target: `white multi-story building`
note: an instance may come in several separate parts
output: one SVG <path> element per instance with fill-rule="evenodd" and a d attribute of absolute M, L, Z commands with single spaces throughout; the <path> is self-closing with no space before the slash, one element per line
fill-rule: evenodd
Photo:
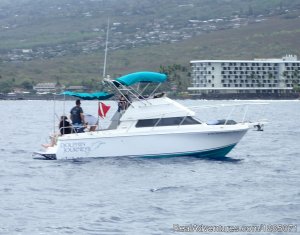
<path fill-rule="evenodd" d="M 58 85 L 55 83 L 39 83 L 33 87 L 33 90 L 37 91 L 39 93 L 51 93 L 56 92 L 60 87 L 60 89 L 64 89 L 66 87 L 63 85 Z"/>
<path fill-rule="evenodd" d="M 187 89 L 196 93 L 221 93 L 225 94 L 232 93 L 289 93 L 293 92 L 293 86 L 300 86 L 300 61 L 297 60 L 297 56 L 292 55 L 288 55 L 280 59 L 265 59 L 243 60 L 199 60 L 191 61 L 192 73 L 192 86 Z"/>

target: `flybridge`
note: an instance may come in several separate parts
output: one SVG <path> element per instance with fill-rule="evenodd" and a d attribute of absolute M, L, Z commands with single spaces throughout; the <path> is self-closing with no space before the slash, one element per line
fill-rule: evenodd
<path fill-rule="evenodd" d="M 158 83 L 158 84 L 162 83 L 166 81 L 167 77 L 165 74 L 154 72 L 135 72 L 137 73 L 133 73 L 126 75 L 125 75 L 114 80 L 110 80 L 106 79 L 104 80 L 107 82 L 113 83 L 114 87 L 118 89 L 120 92 L 120 87 L 124 86 L 128 87 L 134 85 L 138 83 Z M 86 100 L 105 100 L 110 98 L 115 95 L 105 92 L 83 93 L 67 91 L 66 91 L 61 94 L 65 95 L 72 96 Z M 130 90 L 128 89 L 124 89 L 128 91 Z"/>
<path fill-rule="evenodd" d="M 133 104 L 132 99 L 141 101 L 141 103 L 146 104 L 148 99 L 153 98 L 155 93 L 162 83 L 167 80 L 167 75 L 165 74 L 155 72 L 144 71 L 140 72 L 137 72 L 122 76 L 114 80 L 107 78 L 104 79 L 104 82 L 113 87 L 128 103 Z M 150 95 L 143 94 L 146 90 L 150 84 L 157 84 L 156 88 L 152 92 Z M 137 86 L 138 87 L 133 87 L 135 84 L 145 83 L 146 85 L 140 90 L 141 87 Z M 164 95 L 163 93 L 158 95 L 160 97 Z M 157 96 L 154 98 L 158 98 Z"/>

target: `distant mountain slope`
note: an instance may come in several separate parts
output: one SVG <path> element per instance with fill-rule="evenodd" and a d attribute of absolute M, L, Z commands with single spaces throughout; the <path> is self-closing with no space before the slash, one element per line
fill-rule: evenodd
<path fill-rule="evenodd" d="M 265 58 L 280 58 L 286 54 L 296 54 L 300 57 L 300 48 L 299 44 L 300 32 L 300 17 L 292 19 L 287 19 L 280 17 L 273 18 L 258 24 L 252 24 L 238 29 L 222 30 L 198 36 L 182 42 L 164 45 L 153 46 L 139 49 L 118 51 L 114 53 L 110 56 L 111 70 L 116 72 L 133 70 L 137 68 L 153 69 L 158 68 L 160 64 L 166 65 L 171 64 L 178 64 L 189 65 L 190 60 L 211 59 L 242 59 Z"/>
<path fill-rule="evenodd" d="M 266 16 L 282 14 L 286 11 L 300 8 L 300 0 L 213 0 L 130 0 L 83 0 L 79 1 L 69 0 L 1 0 L 0 5 L 0 50 L 9 51 L 13 49 L 51 47 L 60 46 L 78 53 L 77 47 L 73 46 L 70 49 L 70 44 L 78 42 L 82 43 L 92 39 L 101 46 L 108 16 L 112 23 L 111 32 L 114 37 L 113 45 L 120 46 L 120 41 L 129 40 L 137 45 L 156 44 L 168 41 L 181 40 L 195 35 L 198 31 L 203 32 L 212 31 L 216 29 L 232 27 L 229 21 L 237 17 L 248 18 L 255 18 L 261 15 Z M 196 25 L 192 22 L 219 19 L 224 20 L 206 25 Z M 149 36 L 147 32 L 154 32 Z M 148 37 L 153 37 L 152 42 Z"/>
<path fill-rule="evenodd" d="M 300 32 L 300 18 L 290 19 L 286 19 L 282 17 L 276 17 L 258 24 L 252 24 L 242 28 L 219 31 L 201 35 L 197 37 L 181 42 L 142 47 L 138 48 L 109 51 L 108 58 L 108 66 L 107 71 L 111 76 L 115 76 L 139 70 L 151 70 L 158 71 L 160 65 L 181 64 L 189 66 L 189 60 L 205 59 L 247 59 L 273 57 L 281 58 L 284 54 L 295 54 L 300 55 L 300 48 L 299 44 Z M 19 63 L 0 63 L 2 78 L 14 78 L 17 80 L 26 78 L 36 80 L 57 80 L 64 81 L 68 83 L 79 82 L 83 80 L 101 79 L 104 53 L 97 52 L 84 55 L 80 55 L 73 57 L 67 56 L 49 59 L 50 60 L 35 60 Z"/>
<path fill-rule="evenodd" d="M 159 70 L 160 65 L 182 64 L 189 67 L 189 60 L 204 59 L 252 59 L 256 57 L 280 57 L 286 54 L 300 54 L 299 41 L 300 31 L 299 27 L 300 23 L 299 1 L 279 0 L 154 0 L 84 0 L 80 1 L 66 0 L 54 0 L 50 1 L 42 0 L 1 0 L 0 8 L 0 83 L 6 81 L 16 85 L 26 81 L 32 82 L 43 81 L 57 81 L 71 84 L 94 83 L 101 78 L 103 63 L 106 24 L 107 16 L 110 16 L 111 26 L 109 42 L 108 67 L 107 72 L 113 77 L 130 72 L 140 70 Z"/>

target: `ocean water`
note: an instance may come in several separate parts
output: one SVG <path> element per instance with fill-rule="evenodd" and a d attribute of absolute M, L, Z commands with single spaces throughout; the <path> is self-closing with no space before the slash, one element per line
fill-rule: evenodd
<path fill-rule="evenodd" d="M 42 144 L 48 142 L 48 136 L 52 131 L 57 122 L 57 116 L 69 112 L 74 102 L 30 101 L 0 101 L 2 126 L 0 137 L 0 234 L 184 234 L 191 234 L 176 231 L 179 227 L 186 230 L 188 225 L 201 226 L 264 226 L 270 230 L 262 234 L 275 234 L 276 227 L 270 225 L 291 225 L 291 232 L 300 232 L 300 101 L 269 101 L 268 105 L 251 106 L 245 119 L 254 121 L 265 117 L 269 122 L 261 132 L 251 130 L 225 159 L 204 159 L 192 157 L 163 158 L 159 159 L 131 158 L 92 159 L 61 161 L 40 160 L 32 158 L 32 152 L 40 149 Z M 224 118 L 231 111 L 226 106 L 223 111 L 216 108 L 198 110 L 197 114 L 200 119 L 205 120 Z M 189 106 L 203 106 L 222 103 L 241 103 L 246 101 L 216 101 L 186 100 L 181 102 Z M 82 101 L 82 107 L 86 113 L 97 114 L 97 103 L 90 101 Z M 243 118 L 242 112 L 236 109 L 232 114 L 233 118 Z M 235 232 L 233 234 L 254 234 L 254 232 Z M 101 125 L 108 125 L 109 116 Z M 111 102 L 112 110 L 116 108 Z M 280 234 L 297 234 L 284 232 Z M 197 234 L 213 234 L 207 232 Z"/>

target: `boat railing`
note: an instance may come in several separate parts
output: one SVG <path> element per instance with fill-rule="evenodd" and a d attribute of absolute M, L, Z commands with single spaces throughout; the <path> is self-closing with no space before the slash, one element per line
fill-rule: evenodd
<path fill-rule="evenodd" d="M 227 125 L 228 121 L 232 114 L 235 110 L 235 107 L 233 107 L 227 116 L 225 121 L 224 125 Z M 245 116 L 247 114 L 244 114 L 244 118 Z M 245 120 L 241 121 L 244 122 L 244 121 Z"/>
<path fill-rule="evenodd" d="M 248 103 L 230 104 L 223 104 L 211 105 L 193 106 L 187 107 L 193 110 L 197 110 L 214 108 L 218 108 L 231 107 L 231 109 L 227 115 L 224 122 L 224 125 L 230 125 L 228 122 L 230 121 L 234 113 L 236 113 L 238 107 L 242 107 L 243 109 L 242 113 L 242 117 L 239 122 L 239 123 L 243 123 L 248 122 L 246 119 L 249 110 L 249 106 L 258 105 L 267 105 L 268 103 L 261 102 L 258 102 L 254 103 Z"/>
<path fill-rule="evenodd" d="M 126 133 L 130 131 L 129 130 L 133 127 L 132 126 L 136 124 L 133 122 L 126 128 Z"/>
<path fill-rule="evenodd" d="M 146 105 L 148 103 L 149 103 L 146 99 L 142 98 L 141 100 L 142 95 L 131 86 L 125 86 L 119 82 L 115 80 L 111 80 L 107 78 L 103 80 L 106 82 L 116 90 L 120 95 L 124 97 L 126 101 L 132 105 L 133 102 L 130 98 L 129 100 L 128 93 L 134 98 L 134 99 L 139 100 Z M 131 106 L 134 107 L 134 106 L 135 105 Z"/>
<path fill-rule="evenodd" d="M 178 124 L 171 125 L 173 126 L 177 126 L 177 128 L 181 127 L 187 118 L 190 116 L 194 119 L 200 124 L 217 125 L 233 125 L 238 123 L 240 124 L 247 123 L 247 124 L 251 123 L 250 121 L 246 121 L 246 117 L 249 109 L 248 108 L 249 105 L 266 105 L 267 103 L 246 103 L 242 104 L 235 104 L 231 105 L 227 104 L 223 105 L 210 105 L 193 107 L 189 107 L 188 106 L 188 111 L 184 112 L 182 112 L 182 115 L 178 116 L 178 110 L 161 114 L 157 113 L 152 113 L 151 115 L 147 115 L 144 119 L 158 119 L 154 121 L 151 127 L 151 131 L 152 130 L 160 126 L 160 122 L 161 122 L 163 118 L 174 117 L 182 118 Z M 218 107 L 232 107 L 232 108 L 226 117 L 227 118 L 221 119 L 215 119 L 211 121 L 217 121 L 214 123 L 209 123 L 208 121 L 204 121 L 199 118 L 195 113 L 190 110 L 189 109 L 196 109 L 211 108 L 215 108 Z M 238 106 L 243 106 L 246 108 L 238 115 L 242 115 L 242 120 L 234 120 L 233 121 L 232 116 L 237 109 Z M 126 127 L 126 132 L 128 132 L 135 124 L 136 126 L 136 122 L 133 122 Z M 266 121 L 262 122 L 266 124 Z M 174 114 L 174 116 L 171 115 Z"/>
<path fill-rule="evenodd" d="M 180 123 L 179 123 L 178 127 L 182 125 L 182 124 L 185 120 L 187 118 L 188 114 L 185 116 L 184 117 Z"/>
<path fill-rule="evenodd" d="M 155 129 L 153 128 L 157 127 L 158 124 L 162 119 L 163 118 L 165 117 L 165 114 L 161 115 L 161 116 L 155 124 L 152 129 Z"/>
<path fill-rule="evenodd" d="M 150 97 L 152 97 L 161 85 L 161 83 L 159 83 L 149 96 Z M 141 93 L 141 95 L 142 95 L 142 94 Z"/>
<path fill-rule="evenodd" d="M 158 84 L 151 93 L 150 95 L 144 95 L 144 93 L 147 89 L 151 83 L 147 83 L 141 91 L 139 91 L 139 84 L 137 88 L 135 88 L 132 86 L 126 86 L 116 80 L 111 80 L 108 78 L 107 78 L 103 80 L 106 82 L 116 90 L 122 96 L 131 104 L 133 103 L 133 100 L 137 100 L 139 101 L 146 106 L 148 104 L 150 104 L 151 103 L 147 100 L 154 98 L 155 93 L 159 88 L 161 85 L 161 83 Z M 129 93 L 132 99 L 132 100 L 128 98 L 128 95 Z"/>
<path fill-rule="evenodd" d="M 71 128 L 72 130 L 73 128 L 72 124 L 71 126 L 64 126 L 60 128 L 59 129 L 59 133 L 64 132 L 63 130 Z"/>
<path fill-rule="evenodd" d="M 179 117 L 183 119 L 178 123 L 180 124 L 176 125 L 173 126 L 177 126 L 178 129 L 181 125 L 182 127 L 182 125 L 186 119 L 186 118 L 190 116 L 190 112 L 188 112 L 184 115 L 183 115 Z M 157 121 L 152 128 L 152 129 L 156 128 L 161 121 L 162 119 L 166 117 L 166 114 L 162 114 L 158 119 Z M 200 122 L 198 123 L 201 124 L 202 122 L 198 120 L 197 119 L 196 117 L 195 119 Z"/>

